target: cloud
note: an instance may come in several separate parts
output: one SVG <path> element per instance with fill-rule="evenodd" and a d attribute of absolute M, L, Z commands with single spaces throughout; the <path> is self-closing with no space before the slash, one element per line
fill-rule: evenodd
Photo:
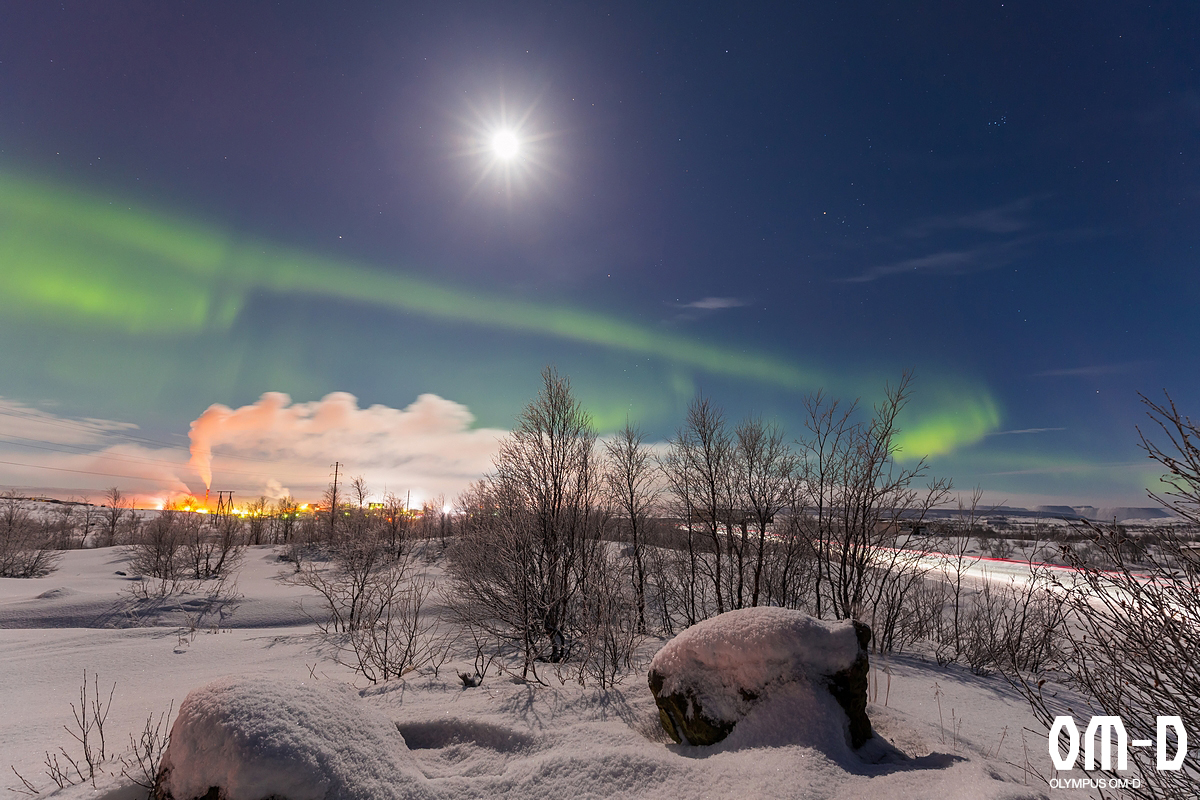
<path fill-rule="evenodd" d="M 680 305 L 679 308 L 711 311 L 747 306 L 749 301 L 734 297 L 707 297 L 700 300 Z"/>
<path fill-rule="evenodd" d="M 1033 198 L 1024 198 L 1010 203 L 979 211 L 956 215 L 939 215 L 923 219 L 911 225 L 902 232 L 908 237 L 919 238 L 945 231 L 970 231 L 995 234 L 1011 234 L 1027 229 L 1031 225 L 1024 217 L 1033 207 Z"/>
<path fill-rule="evenodd" d="M 65 495 L 95 493 L 116 485 L 145 505 L 192 493 L 202 497 L 208 480 L 214 490 L 234 490 L 238 502 L 261 495 L 275 498 L 290 493 L 305 501 L 316 501 L 327 485 L 335 462 L 340 462 L 342 476 L 362 475 L 379 499 L 386 490 L 419 502 L 441 494 L 449 499 L 492 468 L 492 459 L 504 430 L 471 428 L 474 418 L 467 406 L 427 393 L 402 410 L 381 405 L 359 408 L 355 396 L 337 391 L 315 402 L 295 403 L 284 393 L 265 393 L 257 402 L 236 409 L 214 404 L 190 425 L 191 448 L 142 438 L 131 423 L 58 416 L 0 398 L 0 485 L 22 487 L 31 493 Z"/>
<path fill-rule="evenodd" d="M 1005 242 L 981 245 L 973 248 L 943 251 L 869 268 L 857 276 L 842 279 L 842 282 L 857 283 L 870 282 L 887 276 L 904 274 L 955 275 L 977 272 L 997 268 L 1013 261 L 1023 253 L 1023 247 L 1033 241 L 1033 237 L 1023 237 L 1018 239 Z"/>
<path fill-rule="evenodd" d="M 1009 470 L 981 473 L 985 476 L 1050 475 L 1069 473 L 1093 473 L 1111 470 L 1129 470 L 1143 467 L 1143 462 L 1124 462 L 1086 463 L 1074 461 L 1064 461 L 1057 463 L 1053 463 L 1022 469 Z"/>
<path fill-rule="evenodd" d="M 1082 377 L 1086 378 L 1107 375 L 1126 373 L 1146 368 L 1153 362 L 1147 361 L 1134 361 L 1130 362 L 1122 362 L 1045 370 L 1033 373 L 1031 377 Z"/>
<path fill-rule="evenodd" d="M 1032 434 L 1067 430 L 1065 427 L 1040 427 L 1038 428 L 1014 429 L 1015 430 L 995 431 L 986 435 L 990 436 Z"/>
<path fill-rule="evenodd" d="M 912 240 L 923 240 L 936 236 L 943 245 L 940 249 L 868 267 L 859 274 L 840 280 L 849 283 L 863 283 L 894 275 L 958 275 L 983 271 L 1004 266 L 1025 255 L 1031 244 L 1047 241 L 1063 241 L 1086 236 L 1094 236 L 1096 232 L 1079 230 L 1048 232 L 1032 231 L 1033 225 L 1027 218 L 1035 203 L 1035 198 L 1029 197 L 991 208 L 959 214 L 940 215 L 924 218 L 901 230 L 899 236 L 883 238 L 882 242 L 903 252 L 912 250 L 918 243 Z M 922 242 L 921 247 L 933 249 L 933 242 Z"/>
<path fill-rule="evenodd" d="M 184 451 L 137 436 L 135 424 L 100 419 L 63 417 L 0 397 L 0 485 L 16 487 L 35 493 L 88 493 L 119 485 L 137 494 L 187 491 Z"/>
<path fill-rule="evenodd" d="M 87 445 L 102 442 L 113 432 L 136 430 L 136 425 L 99 419 L 65 419 L 21 403 L 0 397 L 0 437 L 23 437 L 45 443 L 71 445 Z"/>
<path fill-rule="evenodd" d="M 335 461 L 341 464 L 341 475 L 363 475 L 379 496 L 385 490 L 401 494 L 412 490 L 414 502 L 440 494 L 452 497 L 473 480 L 488 472 L 504 430 L 471 428 L 474 418 L 466 406 L 431 394 L 423 394 L 403 410 L 377 404 L 360 409 L 354 395 L 336 391 L 315 402 L 294 403 L 287 394 L 269 392 L 252 404 L 235 409 L 214 404 L 191 424 L 191 465 L 205 482 L 238 482 L 237 474 L 227 475 L 228 458 L 253 458 L 270 465 L 273 493 L 302 489 L 307 493 L 319 492 L 328 481 L 313 476 L 331 475 Z"/>

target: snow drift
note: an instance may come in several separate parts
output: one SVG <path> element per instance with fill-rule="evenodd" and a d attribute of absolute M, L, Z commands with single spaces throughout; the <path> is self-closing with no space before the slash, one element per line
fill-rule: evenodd
<path fill-rule="evenodd" d="M 226 800 L 262 800 L 269 797 L 285 800 L 414 800 L 432 797 L 397 727 L 349 688 L 333 681 L 303 682 L 272 678 L 226 677 L 191 691 L 182 702 L 160 770 L 159 800 L 192 800 L 213 796 Z M 217 795 L 208 794 L 213 787 L 220 789 Z"/>

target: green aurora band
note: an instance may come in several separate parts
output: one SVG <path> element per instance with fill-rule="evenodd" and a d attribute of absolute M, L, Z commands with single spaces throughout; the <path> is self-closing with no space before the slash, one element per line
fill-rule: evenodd
<path fill-rule="evenodd" d="M 466 290 L 226 233 L 218 228 L 142 209 L 132 204 L 49 183 L 0 173 L 0 270 L 6 290 L 0 293 L 0 312 L 11 320 L 33 317 L 43 323 L 90 326 L 139 337 L 188 336 L 230 329 L 255 292 L 340 299 L 449 321 L 563 339 L 662 359 L 678 366 L 795 391 L 811 391 L 827 383 L 821 374 L 769 355 L 705 343 L 593 311 Z M 999 425 L 1000 413 L 987 391 L 939 392 L 938 402 L 917 415 L 897 441 L 903 458 L 942 454 L 979 440 Z"/>
<path fill-rule="evenodd" d="M 7 265 L 10 290 L 0 301 L 12 311 L 39 309 L 55 315 L 70 313 L 135 334 L 198 332 L 231 327 L 252 291 L 303 294 L 373 304 L 452 321 L 551 336 L 653 356 L 718 374 L 797 389 L 821 385 L 819 376 L 772 357 L 702 343 L 590 311 L 475 293 L 257 241 L 236 241 L 221 231 L 39 183 L 0 176 L 0 216 L 6 228 L 0 236 L 0 261 Z"/>

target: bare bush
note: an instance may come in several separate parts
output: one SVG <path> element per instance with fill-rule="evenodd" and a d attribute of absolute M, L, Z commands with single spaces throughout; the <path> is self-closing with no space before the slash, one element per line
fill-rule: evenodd
<path fill-rule="evenodd" d="M 329 561 L 320 563 L 308 559 L 288 581 L 315 590 L 321 598 L 324 617 L 315 620 L 321 633 L 348 633 L 362 625 L 368 613 L 368 600 L 380 572 L 390 565 L 389 553 L 378 540 L 368 539 L 354 540 L 347 539 L 330 548 Z"/>
<path fill-rule="evenodd" d="M 219 515 L 187 514 L 182 518 L 183 554 L 190 577 L 195 580 L 206 580 L 225 576 L 237 570 L 244 555 L 244 545 L 242 535 L 242 519 L 232 514 Z"/>
<path fill-rule="evenodd" d="M 424 573 L 413 574 L 407 561 L 394 561 L 376 573 L 368 585 L 362 604 L 357 625 L 346 634 L 339 661 L 357 672 L 372 683 L 398 678 L 427 663 L 432 663 L 441 653 L 435 624 L 425 612 L 424 604 L 434 587 Z"/>
<path fill-rule="evenodd" d="M 314 619 L 318 630 L 336 644 L 338 662 L 353 669 L 372 683 L 394 679 L 426 663 L 444 664 L 446 637 L 424 611 L 425 602 L 435 587 L 425 574 L 416 570 L 411 554 L 397 557 L 383 536 L 341 540 L 332 550 L 330 560 L 321 565 L 312 560 L 305 562 L 288 580 L 316 591 L 321 599 L 321 616 Z"/>
<path fill-rule="evenodd" d="M 90 781 L 94 787 L 97 773 L 107 757 L 105 725 L 116 687 L 115 682 L 106 700 L 99 694 L 98 675 L 93 675 L 92 692 L 88 692 L 87 673 L 85 669 L 81 685 L 79 707 L 71 704 L 74 726 L 64 726 L 65 730 L 76 742 L 80 749 L 76 755 L 61 746 L 57 752 L 46 751 L 45 763 L 45 774 L 59 789 Z M 18 776 L 28 788 L 31 784 L 18 774 Z"/>
<path fill-rule="evenodd" d="M 138 600 L 161 599 L 175 594 L 196 593 L 206 597 L 207 601 L 200 614 L 219 612 L 227 613 L 239 598 L 235 578 L 243 550 L 237 527 L 218 519 L 212 524 L 206 515 L 165 509 L 149 519 L 139 530 L 136 539 L 125 548 L 130 568 L 141 580 L 130 584 L 130 592 Z"/>
<path fill-rule="evenodd" d="M 182 524 L 183 512 L 167 510 L 161 512 L 143 526 L 139 540 L 126 548 L 130 569 L 142 579 L 134 588 L 143 597 L 164 597 L 178 591 L 185 576 L 182 550 L 184 543 Z"/>
<path fill-rule="evenodd" d="M 593 560 L 588 593 L 582 599 L 583 632 L 581 636 L 579 660 L 579 682 L 584 685 L 589 677 L 594 679 L 602 689 L 621 683 L 632 667 L 633 652 L 643 637 L 640 633 L 635 597 L 623 575 L 626 568 L 623 560 L 606 549 Z"/>
<path fill-rule="evenodd" d="M 151 797 L 158 784 L 159 767 L 169 741 L 171 709 L 157 717 L 149 715 L 139 736 L 129 735 L 130 749 L 124 753 L 112 753 L 108 742 L 106 726 L 116 688 L 114 682 L 107 697 L 99 693 L 98 674 L 93 674 L 90 688 L 87 680 L 88 672 L 84 670 L 79 695 L 79 706 L 71 702 L 72 724 L 62 726 L 75 743 L 70 749 L 61 746 L 55 751 L 45 751 L 44 774 L 59 789 L 86 783 L 97 786 L 97 777 L 115 774 L 114 770 L 119 768 L 120 774 L 147 791 Z M 35 784 L 23 776 L 14 767 L 10 767 L 30 795 L 41 794 Z"/>
<path fill-rule="evenodd" d="M 129 735 L 130 745 L 129 754 L 120 756 L 121 774 L 137 785 L 147 790 L 151 798 L 159 787 L 160 765 L 170 740 L 172 703 L 167 711 L 156 716 L 150 713 L 139 736 Z"/>
<path fill-rule="evenodd" d="M 1022 582 L 1012 580 L 1004 584 L 985 581 L 971 597 L 958 632 L 957 658 L 977 674 L 987 674 L 995 670 L 1039 671 L 1058 661 L 1065 622 L 1060 598 L 1046 586 L 1035 571 L 1033 580 Z"/>
<path fill-rule="evenodd" d="M 34 519 L 15 491 L 9 491 L 0 497 L 0 577 L 23 578 L 34 578 L 46 575 L 55 570 L 60 554 L 53 550 L 53 534 L 39 521 Z"/>
<path fill-rule="evenodd" d="M 1139 563 L 1132 563 L 1119 526 L 1104 527 L 1084 522 L 1079 529 L 1088 535 L 1097 556 L 1088 563 L 1076 562 L 1076 572 L 1048 576 L 1054 590 L 1061 596 L 1067 623 L 1064 627 L 1064 652 L 1055 670 L 1013 670 L 1009 676 L 1028 698 L 1036 715 L 1049 728 L 1058 714 L 1089 713 L 1120 716 L 1130 739 L 1157 740 L 1159 716 L 1179 716 L 1186 731 L 1200 730 L 1200 564 L 1195 560 L 1193 545 L 1176 530 L 1167 527 L 1158 533 L 1156 544 L 1139 555 Z M 1143 398 L 1150 419 L 1167 443 L 1161 446 L 1142 433 L 1142 446 L 1150 458 L 1165 469 L 1163 493 L 1149 496 L 1192 524 L 1200 524 L 1200 430 L 1167 399 L 1161 404 Z M 1180 770 L 1158 770 L 1155 758 L 1145 750 L 1133 747 L 1128 760 L 1142 785 L 1125 789 L 1130 796 L 1142 798 L 1174 798 L 1194 795 L 1200 771 L 1193 757 L 1184 758 Z M 1087 708 L 1064 708 L 1065 703 L 1047 688 L 1047 679 L 1056 679 L 1081 696 Z"/>

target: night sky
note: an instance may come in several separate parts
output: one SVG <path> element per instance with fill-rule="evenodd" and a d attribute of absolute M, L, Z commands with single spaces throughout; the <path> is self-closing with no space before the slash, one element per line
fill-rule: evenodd
<path fill-rule="evenodd" d="M 448 491 L 480 461 L 486 431 L 508 427 L 551 363 L 566 375 L 604 433 L 631 419 L 665 440 L 698 390 L 736 419 L 758 411 L 800 436 L 803 395 L 817 389 L 868 405 L 910 368 L 915 392 L 903 419 L 901 459 L 930 454 L 932 472 L 1011 504 L 1141 505 L 1159 473 L 1136 447 L 1140 391 L 1200 415 L 1195 318 L 1200 189 L 1200 7 L 1193 3 L 708 3 L 6 3 L 0 12 L 0 486 L 95 489 L 166 470 L 165 487 L 203 491 L 197 471 L 186 467 L 189 424 L 215 403 L 238 409 L 277 391 L 316 415 L 332 391 L 359 436 L 326 426 L 301 472 L 277 477 L 272 459 L 293 452 L 278 441 L 219 439 L 243 458 L 215 461 L 216 482 L 254 495 L 276 477 L 299 495 L 339 459 L 373 480 Z M 473 436 L 473 456 L 437 466 L 439 431 L 459 443 Z M 517 155 L 504 161 L 491 146 L 501 129 L 516 135 Z M 427 437 L 421 458 L 385 432 Z M 379 425 L 362 427 L 360 410 L 376 405 Z M 85 453 L 115 447 L 107 461 Z"/>

